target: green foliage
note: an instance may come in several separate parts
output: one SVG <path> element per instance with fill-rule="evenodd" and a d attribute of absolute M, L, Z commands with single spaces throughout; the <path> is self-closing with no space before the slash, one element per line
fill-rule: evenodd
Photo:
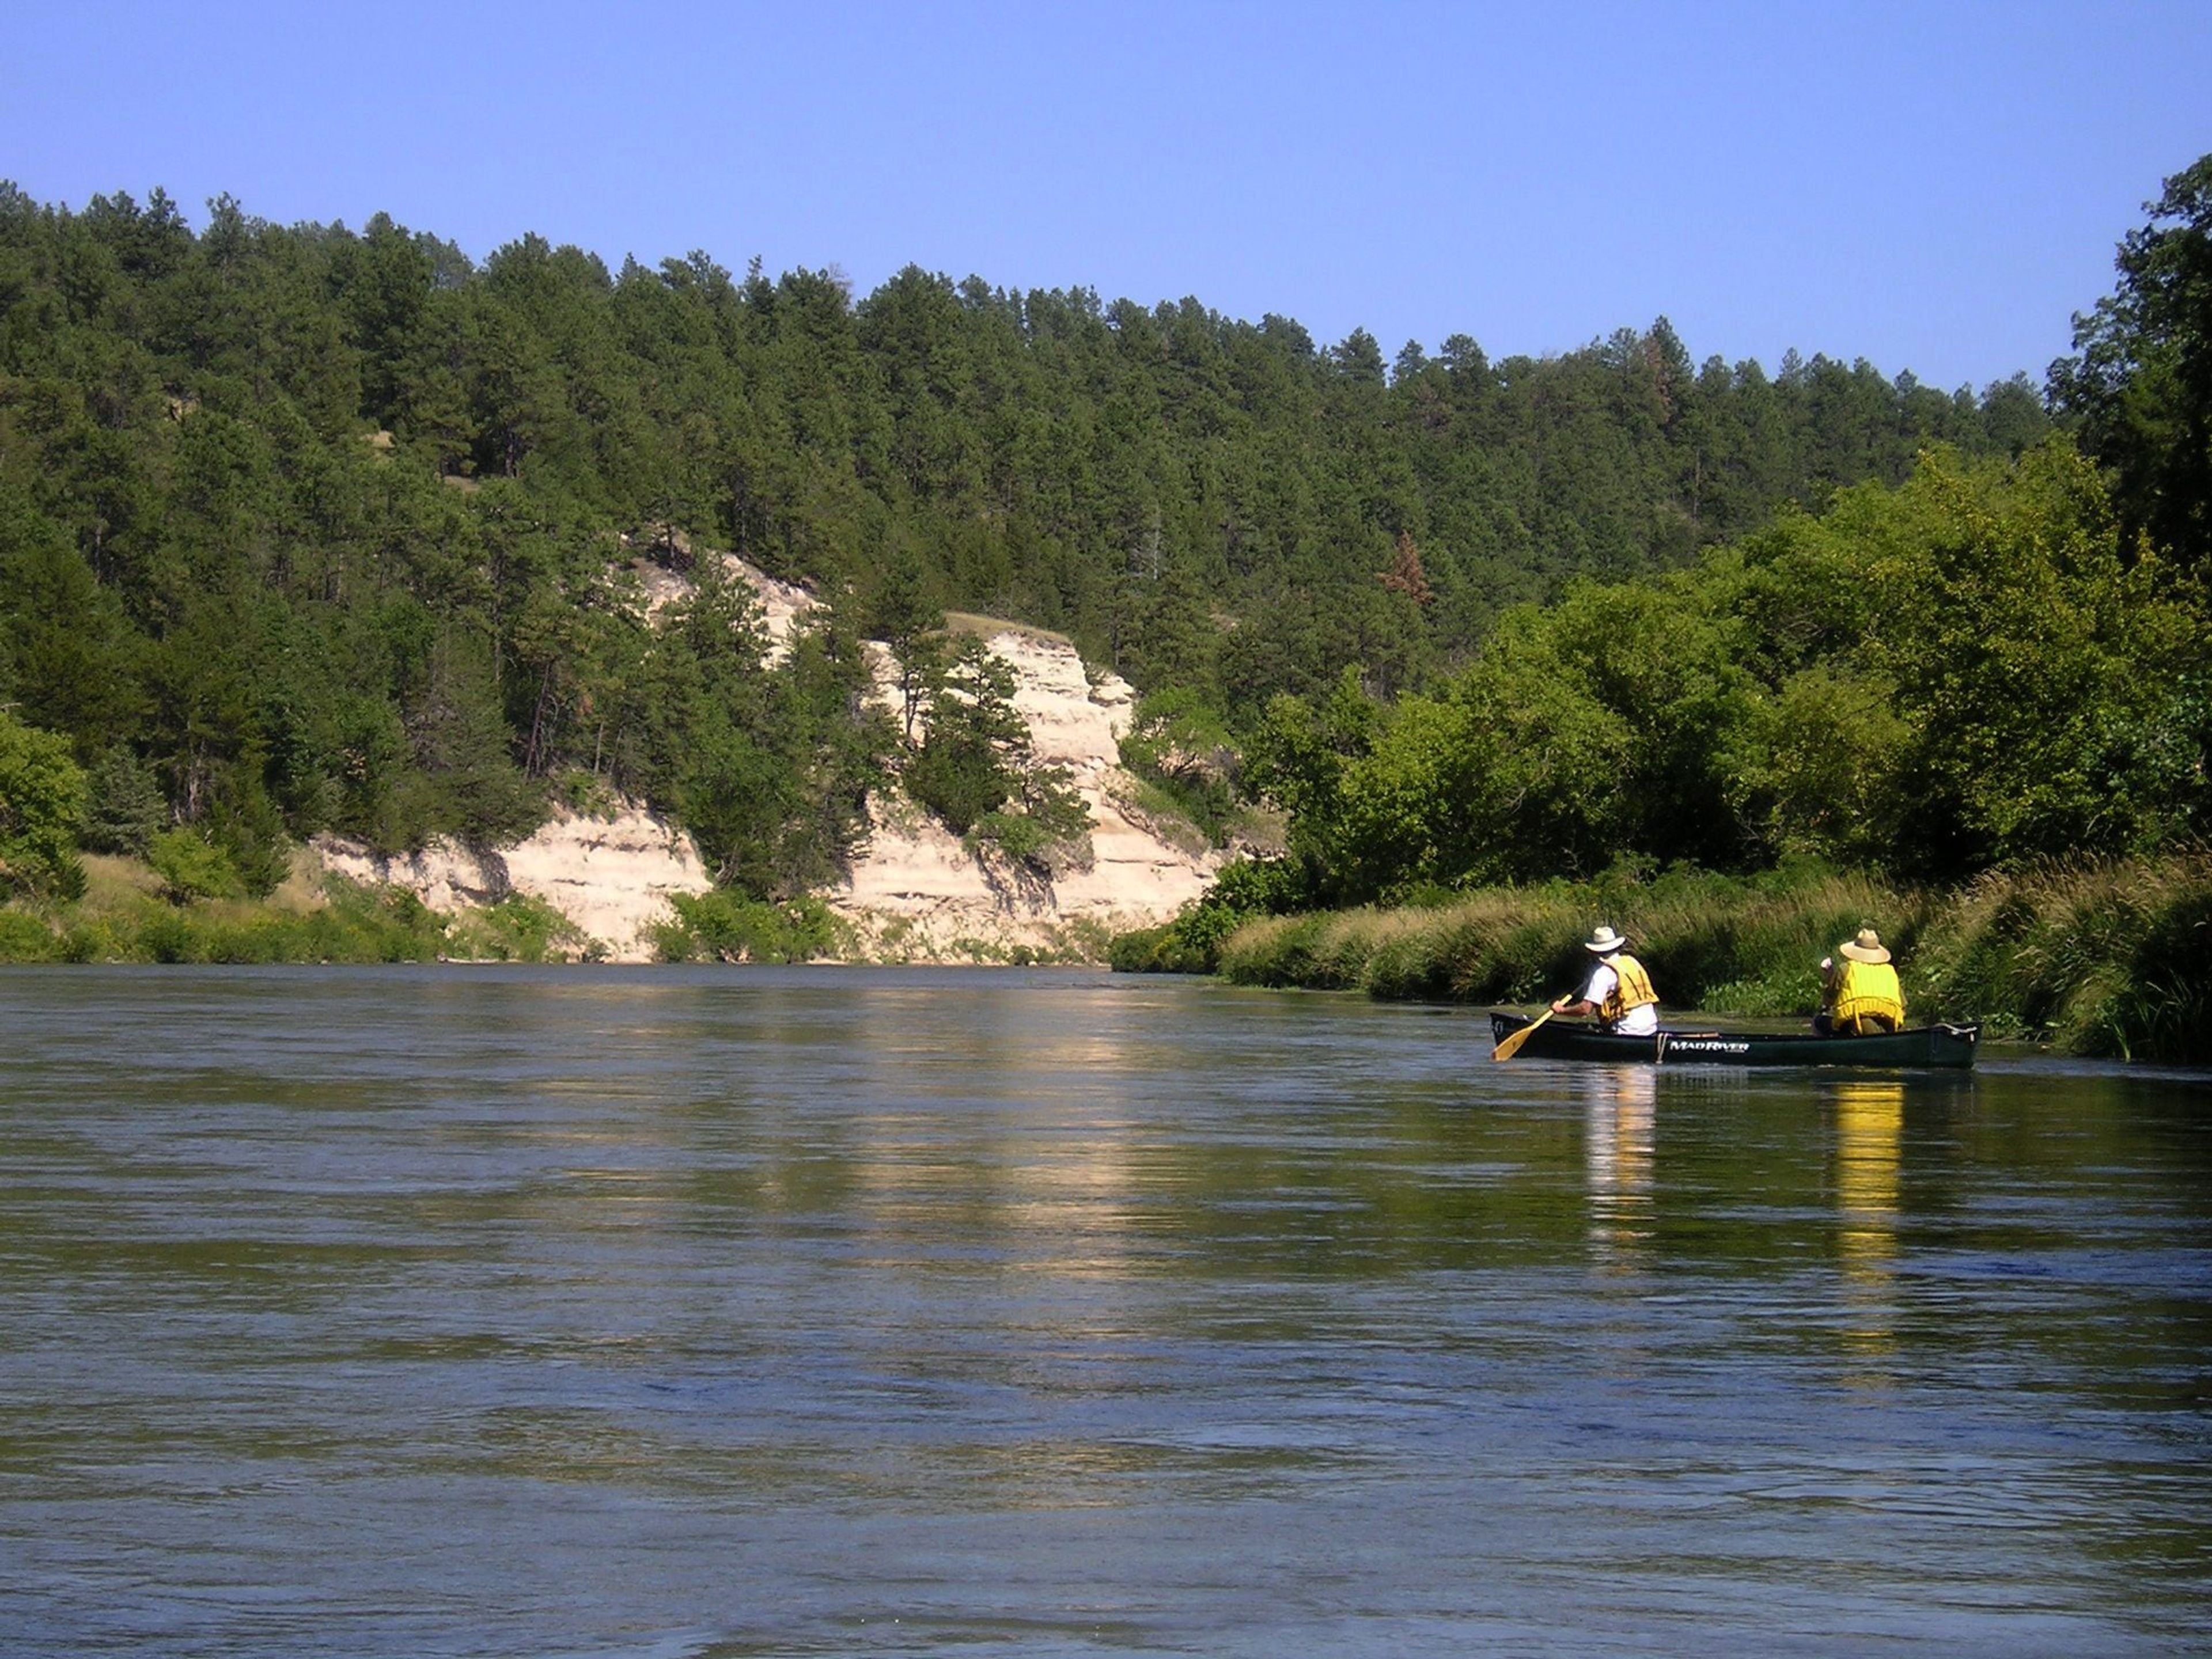
<path fill-rule="evenodd" d="M 779 903 L 752 900 L 725 890 L 707 894 L 672 896 L 678 920 L 657 930 L 657 953 L 664 962 L 792 963 L 845 954 L 849 929 L 820 900 L 808 896 Z"/>
<path fill-rule="evenodd" d="M 441 834 L 493 843 L 527 832 L 549 801 L 637 797 L 693 831 L 720 881 L 761 902 L 834 882 L 865 831 L 864 800 L 900 750 L 907 788 L 954 829 L 1031 868 L 1082 854 L 981 663 L 939 631 L 949 604 L 1062 629 L 1144 689 L 1127 763 L 1218 842 L 1242 792 L 1287 811 L 1288 864 L 1310 902 L 1346 905 L 1607 870 L 1624 857 L 1753 871 L 1802 854 L 1943 881 L 2079 850 L 2118 855 L 2206 835 L 2212 692 L 2201 586 L 2208 475 L 2208 159 L 2172 179 L 2051 388 L 2116 482 L 2110 503 L 2021 379 L 1954 394 L 1835 360 L 1696 363 L 1665 319 L 1548 359 L 1492 362 L 1465 336 L 1387 359 L 1366 334 L 1320 345 L 1296 323 L 902 273 L 858 301 L 832 273 L 731 274 L 702 256 L 622 268 L 526 236 L 474 268 L 448 244 L 398 225 L 276 227 L 218 199 L 197 234 L 166 198 L 103 197 L 73 212 L 0 187 L 0 698 L 95 769 L 88 843 L 134 848 L 171 820 L 217 847 L 247 891 L 270 890 L 297 839 L 332 830 L 397 852 Z M 720 547 L 831 599 L 777 663 Z M 868 710 L 862 626 L 890 640 L 905 692 L 895 721 Z M 28 880 L 61 893 L 72 879 L 66 846 L 22 857 Z"/>
<path fill-rule="evenodd" d="M 82 886 L 82 873 L 74 862 L 73 849 L 88 799 L 87 782 L 64 738 L 26 725 L 0 710 L 0 882 L 19 892 L 59 892 L 66 897 Z"/>
<path fill-rule="evenodd" d="M 225 899 L 243 896 L 247 888 L 234 862 L 225 849 L 192 830 L 178 826 L 152 837 L 147 850 L 147 861 L 161 881 L 165 896 L 180 905 L 196 899 Z"/>
<path fill-rule="evenodd" d="M 2212 638 L 2202 592 L 2152 557 L 2124 558 L 2098 475 L 2068 444 L 2052 441 L 2008 464 L 1969 467 L 1932 455 L 1905 487 L 1847 489 L 1822 518 L 1798 515 L 1679 573 L 1621 584 L 1574 583 L 1554 606 L 1509 612 L 1472 664 L 1437 695 L 1375 703 L 1347 677 L 1322 705 L 1278 699 L 1249 747 L 1250 778 L 1291 814 L 1290 848 L 1318 903 L 1398 902 L 1417 891 L 1595 872 L 1627 856 L 1741 871 L 1805 854 L 1942 880 L 2070 852 L 2118 855 L 2175 843 L 2212 823 L 2205 690 Z"/>
<path fill-rule="evenodd" d="M 64 952 L 53 931 L 38 917 L 11 908 L 0 908 L 0 963 L 41 963 L 63 957 Z"/>
<path fill-rule="evenodd" d="M 1249 922 L 1307 908 L 1315 900 L 1304 866 L 1287 859 L 1259 860 L 1243 858 L 1226 863 L 1200 899 L 1188 905 L 1167 925 L 1116 936 L 1109 959 L 1116 970 L 1206 973 L 1218 969 L 1223 944 Z"/>
<path fill-rule="evenodd" d="M 1067 768 L 1031 766 L 1020 774 L 1015 799 L 979 817 L 965 838 L 971 850 L 988 845 L 1006 858 L 1048 878 L 1091 866 L 1092 854 L 1089 835 L 1092 822 L 1089 807 L 1075 787 Z"/>
<path fill-rule="evenodd" d="M 197 233 L 167 198 L 106 195 L 73 212 L 0 186 L 0 696 L 89 763 L 124 748 L 149 764 L 176 821 L 215 836 L 254 888 L 279 869 L 283 842 L 332 830 L 398 852 L 444 833 L 491 842 L 526 832 L 544 812 L 548 779 L 584 773 L 692 827 L 723 878 L 763 897 L 833 878 L 862 829 L 858 808 L 890 739 L 860 703 L 862 623 L 887 638 L 912 692 L 947 604 L 1061 629 L 1153 693 L 1180 689 L 1240 734 L 1281 694 L 1322 699 L 1347 667 L 1388 700 L 1469 659 L 1502 605 L 1551 596 L 1565 580 L 1667 567 L 1857 479 L 1900 480 L 1925 442 L 2008 454 L 2037 435 L 2042 411 L 2016 384 L 1959 398 L 1838 362 L 1694 366 L 1665 321 L 1554 358 L 1492 363 L 1464 337 L 1387 364 L 1364 333 L 1326 348 L 1285 318 L 1245 324 L 1190 301 L 1151 307 L 1078 290 L 1015 292 L 907 270 L 858 301 L 832 273 L 732 274 L 701 255 L 611 270 L 587 253 L 526 235 L 474 267 L 448 243 L 377 216 L 364 228 L 271 224 L 219 198 Z M 763 661 L 709 544 L 830 595 L 843 615 L 780 667 Z M 921 762 L 921 785 L 964 830 L 1014 797 L 981 754 L 950 745 Z M 1218 836 L 1227 781 L 1180 739 L 1155 751 L 1158 783 Z M 662 629 L 642 619 L 635 577 L 647 556 L 702 591 Z M 148 823 L 132 810 L 94 823 L 103 845 L 137 846 Z"/>
<path fill-rule="evenodd" d="M 1237 808 L 1238 754 L 1224 718 L 1194 687 L 1170 686 L 1139 698 L 1128 731 L 1118 744 L 1122 766 L 1164 799 L 1159 805 L 1199 826 L 1212 846 L 1223 845 Z"/>
<path fill-rule="evenodd" d="M 2075 320 L 2075 356 L 2051 365 L 2049 386 L 2055 404 L 2078 421 L 2085 447 L 2114 471 L 2116 497 L 2130 534 L 2140 531 L 2172 557 L 2202 570 L 2212 558 L 2212 153 L 2165 181 L 2160 198 L 2146 204 L 2151 222 L 2125 236 L 2118 252 L 2118 290 Z"/>
<path fill-rule="evenodd" d="M 1220 844 L 1219 837 L 1198 826 L 1189 801 L 1167 783 L 1139 775 L 1126 785 L 1116 785 L 1115 803 L 1126 817 L 1158 840 L 1194 858 Z"/>
<path fill-rule="evenodd" d="M 956 638 L 927 691 L 927 731 L 903 775 L 908 793 L 937 816 L 953 834 L 964 835 L 1007 802 L 1019 788 L 1029 753 L 1028 727 L 1012 704 L 1018 681 L 1012 667 L 974 635 Z"/>
<path fill-rule="evenodd" d="M 791 897 L 836 880 L 863 832 L 866 793 L 881 778 L 891 735 L 887 721 L 861 706 L 868 671 L 858 639 L 836 606 L 823 607 L 798 634 L 781 669 L 769 669 L 756 602 L 744 585 L 707 571 L 695 597 L 672 614 L 661 640 L 641 665 L 623 709 L 635 711 L 634 744 L 612 754 L 615 776 L 691 830 L 717 878 L 759 899 Z"/>
<path fill-rule="evenodd" d="M 1121 971 L 1218 971 L 1237 983 L 1362 990 L 1379 998 L 1481 1003 L 1535 1002 L 1572 987 L 1589 971 L 1581 942 L 1597 917 L 1613 918 L 1627 933 L 1667 1006 L 1741 1016 L 1808 1017 L 1819 1003 L 1819 960 L 1863 926 L 1875 926 L 1898 955 L 1911 1018 L 1981 1022 L 1991 1035 L 2050 1042 L 2070 1053 L 2185 1061 L 2212 1058 L 2212 981 L 2205 951 L 2212 933 L 2212 859 L 2188 853 L 2105 863 L 2047 865 L 1985 878 L 1948 896 L 1802 862 L 1754 878 L 1674 870 L 1652 879 L 1626 867 L 1585 882 L 1478 890 L 1437 908 L 1263 915 L 1214 903 L 1216 917 L 1237 916 L 1207 958 L 1196 949 L 1202 906 L 1168 927 L 1116 939 L 1110 959 Z"/>
<path fill-rule="evenodd" d="M 878 575 L 870 600 L 868 617 L 871 636 L 883 641 L 890 650 L 897 674 L 901 735 L 909 744 L 915 739 L 917 718 L 944 669 L 945 608 L 933 597 L 933 575 L 909 538 L 901 536 L 896 540 Z"/>
<path fill-rule="evenodd" d="M 1017 866 L 1044 878 L 1090 865 L 1090 813 L 1066 768 L 1036 763 L 1027 724 L 1013 704 L 1018 680 L 1012 664 L 993 652 L 979 634 L 957 633 L 927 659 L 932 667 L 922 695 L 927 712 L 927 734 L 906 762 L 902 780 L 907 793 L 963 839 L 971 852 L 994 851 Z"/>
<path fill-rule="evenodd" d="M 202 904 L 182 909 L 161 902 L 94 906 L 90 901 L 48 918 L 0 908 L 0 960 L 185 963 L 270 963 L 419 962 L 447 953 L 442 922 L 409 894 L 335 884 L 328 904 L 303 911 L 240 904 Z"/>
<path fill-rule="evenodd" d="M 1954 1018 L 1984 1018 L 2002 1033 L 2045 1039 L 2076 1054 L 2185 1061 L 2212 1060 L 2212 975 L 2206 972 L 2207 945 L 2212 942 L 2212 860 L 2197 854 L 2103 864 L 2057 862 L 1982 879 L 1960 894 L 1931 922 L 1924 951 L 1907 981 L 1923 984 L 1933 1004 Z"/>
<path fill-rule="evenodd" d="M 82 839 L 86 848 L 99 853 L 143 854 L 169 819 L 168 806 L 151 769 L 125 746 L 109 749 L 88 775 L 88 802 Z"/>
<path fill-rule="evenodd" d="M 467 959 L 530 963 L 589 959 L 594 953 L 583 932 L 551 905 L 525 895 L 512 894 L 488 908 L 459 911 L 447 925 L 447 954 Z"/>

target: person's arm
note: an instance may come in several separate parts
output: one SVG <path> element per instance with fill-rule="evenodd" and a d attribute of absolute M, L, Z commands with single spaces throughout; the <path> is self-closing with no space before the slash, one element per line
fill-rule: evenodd
<path fill-rule="evenodd" d="M 1564 997 L 1552 1005 L 1554 1013 L 1576 1017 L 1587 1017 L 1596 1013 L 1611 987 L 1605 980 L 1611 970 L 1601 965 L 1594 972 L 1583 995 L 1572 1000 Z"/>

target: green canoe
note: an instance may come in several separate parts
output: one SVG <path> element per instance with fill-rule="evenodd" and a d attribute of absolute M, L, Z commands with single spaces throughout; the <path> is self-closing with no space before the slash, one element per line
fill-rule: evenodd
<path fill-rule="evenodd" d="M 1853 1037 L 1662 1029 L 1656 1036 L 1632 1036 L 1606 1034 L 1584 1024 L 1551 1022 L 1532 1034 L 1518 1054 L 1528 1059 L 1741 1066 L 1844 1066 L 1881 1068 L 1972 1066 L 1980 1028 L 1941 1024 L 1887 1035 Z M 1492 1011 L 1493 1042 L 1500 1042 L 1532 1023 L 1524 1016 Z"/>

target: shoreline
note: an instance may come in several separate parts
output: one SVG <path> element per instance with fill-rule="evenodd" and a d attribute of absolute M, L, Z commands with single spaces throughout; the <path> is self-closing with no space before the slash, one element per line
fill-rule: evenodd
<path fill-rule="evenodd" d="M 1623 928 L 1669 1007 L 1668 993 L 1691 1002 L 1700 1018 L 1808 1019 L 1819 1002 L 1819 960 L 1862 926 L 1875 926 L 1896 954 L 1911 1022 L 1978 1023 L 1990 1037 L 2041 1042 L 2076 1057 L 2212 1061 L 2212 853 L 2200 851 L 2094 864 L 2051 865 L 1988 876 L 1954 890 L 1905 888 L 1867 874 L 1806 867 L 1741 878 L 1674 870 L 1649 881 L 1619 873 L 1587 882 L 1477 890 L 1433 905 L 1264 916 L 1196 908 L 1167 926 L 1117 938 L 1113 959 L 1117 971 L 1204 971 L 1232 984 L 1358 992 L 1381 1000 L 1503 1006 L 1540 1005 L 1587 975 L 1582 939 L 1601 920 Z"/>

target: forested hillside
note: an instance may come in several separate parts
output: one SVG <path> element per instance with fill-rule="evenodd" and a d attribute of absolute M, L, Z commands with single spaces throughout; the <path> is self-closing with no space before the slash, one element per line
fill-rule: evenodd
<path fill-rule="evenodd" d="M 1697 364 L 1663 320 L 1552 358 L 1490 361 L 1469 337 L 1388 354 L 1364 332 L 1323 347 L 1291 319 L 1232 320 L 1191 300 L 1151 308 L 1079 289 L 1016 294 L 910 269 L 857 301 L 835 272 L 732 275 L 702 255 L 620 268 L 526 235 L 476 264 L 446 240 L 392 224 L 271 226 L 221 199 L 196 229 L 161 193 L 54 208 L 0 185 L 0 694 L 21 725 L 60 734 L 90 778 L 88 844 L 137 847 L 172 822 L 213 836 L 250 878 L 271 877 L 283 839 L 331 827 L 396 847 L 441 830 L 495 839 L 540 813 L 546 790 L 591 776 L 684 818 L 724 874 L 761 891 L 800 890 L 836 868 L 892 738 L 860 714 L 861 633 L 907 631 L 947 604 L 1063 629 L 1149 691 L 1170 687 L 1243 733 L 1278 693 L 1322 694 L 1348 666 L 1378 696 L 1419 690 L 1467 663 L 1505 606 L 1553 595 L 1568 579 L 1662 570 L 1851 483 L 1900 482 L 1926 444 L 2007 458 L 2047 429 L 2041 398 L 2023 378 L 1951 394 L 1832 361 Z M 657 640 L 624 595 L 624 562 L 650 547 L 681 564 L 691 545 L 726 548 L 830 599 L 788 666 L 769 667 L 737 596 L 714 584 Z"/>

